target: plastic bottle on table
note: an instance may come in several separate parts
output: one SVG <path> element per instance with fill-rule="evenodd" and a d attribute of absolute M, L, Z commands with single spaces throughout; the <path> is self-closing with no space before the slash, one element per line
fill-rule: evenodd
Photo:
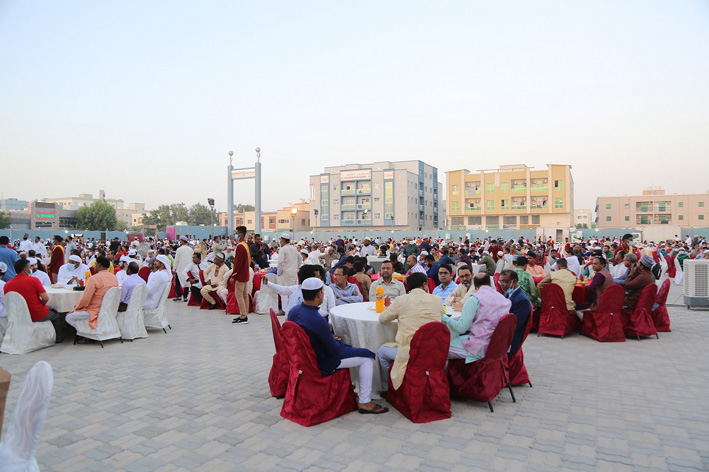
<path fill-rule="evenodd" d="M 377 313 L 382 313 L 384 310 L 384 288 L 380 285 L 376 288 L 375 293 L 375 308 Z"/>

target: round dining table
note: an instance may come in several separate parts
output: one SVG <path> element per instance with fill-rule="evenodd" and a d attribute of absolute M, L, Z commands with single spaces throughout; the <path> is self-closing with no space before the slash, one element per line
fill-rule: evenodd
<path fill-rule="evenodd" d="M 375 310 L 375 302 L 364 302 L 339 305 L 330 310 L 330 319 L 335 335 L 341 337 L 344 342 L 354 347 L 364 348 L 368 349 L 376 354 L 379 348 L 385 343 L 394 341 L 398 327 L 397 321 L 387 324 L 379 323 L 379 315 Z M 372 398 L 379 399 L 379 394 L 384 388 L 382 384 L 382 376 L 379 361 L 375 358 L 372 386 Z M 453 311 L 452 307 L 447 307 L 447 312 L 452 318 L 456 319 L 460 317 L 462 313 Z M 353 367 L 352 378 L 358 389 L 358 376 L 357 369 Z"/>
<path fill-rule="evenodd" d="M 77 303 L 80 299 L 84 291 L 75 291 L 71 288 L 64 288 L 44 287 L 49 298 L 48 305 L 49 307 L 54 309 L 59 313 L 66 313 L 72 311 Z"/>

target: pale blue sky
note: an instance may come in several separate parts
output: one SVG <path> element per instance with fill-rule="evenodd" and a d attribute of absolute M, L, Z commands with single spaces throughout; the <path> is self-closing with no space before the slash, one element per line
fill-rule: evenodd
<path fill-rule="evenodd" d="M 154 205 L 183 201 L 189 205 L 214 197 L 220 210 L 226 210 L 227 152 L 233 148 L 236 166 L 253 164 L 255 146 L 262 147 L 265 211 L 309 195 L 308 175 L 320 173 L 324 166 L 381 160 L 420 159 L 437 167 L 443 183 L 446 170 L 489 168 L 518 162 L 544 169 L 546 163 L 570 163 L 576 185 L 576 208 L 594 208 L 595 196 L 638 193 L 647 185 L 663 185 L 670 193 L 708 191 L 709 125 L 709 1 L 542 1 L 386 2 L 286 1 L 260 2 L 36 1 L 0 0 L 0 189 L 6 197 L 29 199 L 106 191 L 107 196 Z M 236 190 L 235 202 L 253 202 L 253 184 L 243 182 Z"/>

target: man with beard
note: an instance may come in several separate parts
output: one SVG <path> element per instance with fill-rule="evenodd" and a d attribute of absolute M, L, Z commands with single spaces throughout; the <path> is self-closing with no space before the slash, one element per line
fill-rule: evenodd
<path fill-rule="evenodd" d="M 460 283 L 452 293 L 446 297 L 445 301 L 446 305 L 451 306 L 456 303 L 460 302 L 464 303 L 470 295 L 470 291 L 472 286 L 472 268 L 468 265 L 459 266 L 458 275 L 460 279 Z"/>

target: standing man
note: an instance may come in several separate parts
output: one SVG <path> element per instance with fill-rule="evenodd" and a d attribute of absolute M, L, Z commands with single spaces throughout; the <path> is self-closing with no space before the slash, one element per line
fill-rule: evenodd
<path fill-rule="evenodd" d="M 248 324 L 249 300 L 247 290 L 247 285 L 249 281 L 250 275 L 249 271 L 251 259 L 250 249 L 245 240 L 247 230 L 246 226 L 238 226 L 235 231 L 238 242 L 235 251 L 231 279 L 234 283 L 234 293 L 239 309 L 240 316 L 232 321 L 233 324 Z"/>
<path fill-rule="evenodd" d="M 189 239 L 184 235 L 180 237 L 180 246 L 177 250 L 175 255 L 174 264 L 173 263 L 176 278 L 175 283 L 175 288 L 177 295 L 172 301 L 180 301 L 182 294 L 182 300 L 186 303 L 188 299 L 189 287 L 187 279 L 184 273 L 185 269 L 192 263 L 192 257 L 194 250 L 189 245 Z"/>
<path fill-rule="evenodd" d="M 36 235 L 35 240 L 35 241 L 32 247 L 33 251 L 34 250 L 37 257 L 40 258 L 47 256 L 47 252 L 46 248 L 42 242 L 40 237 Z"/>
<path fill-rule="evenodd" d="M 118 286 L 116 277 L 107 270 L 110 265 L 109 260 L 104 256 L 98 256 L 96 259 L 95 269 L 96 273 L 89 278 L 88 282 L 81 298 L 77 303 L 73 311 L 66 315 L 66 322 L 76 329 L 77 320 L 89 320 L 89 327 L 94 330 L 97 328 L 99 311 L 105 294 L 110 288 Z"/>
<path fill-rule="evenodd" d="M 277 284 L 284 286 L 288 286 L 297 285 L 298 281 L 297 276 L 298 270 L 302 263 L 302 258 L 295 246 L 290 244 L 291 236 L 288 232 L 281 234 L 280 241 L 280 249 L 277 264 Z M 281 296 L 281 305 L 283 309 L 288 306 L 288 296 Z M 281 314 L 285 312 L 281 309 Z"/>
<path fill-rule="evenodd" d="M 59 270 L 65 263 L 65 253 L 63 245 L 63 238 L 58 235 L 53 236 L 54 242 L 54 247 L 51 254 L 51 258 L 49 263 L 47 267 L 49 276 L 52 283 L 56 283 Z"/>
<path fill-rule="evenodd" d="M 5 263 L 7 267 L 6 273 L 2 276 L 2 280 L 6 282 L 12 279 L 15 275 L 14 264 L 19 258 L 15 250 L 7 247 L 10 242 L 8 237 L 3 235 L 4 236 L 0 236 L 0 262 Z M 63 265 L 63 259 L 62 262 Z"/>
<path fill-rule="evenodd" d="M 29 253 L 30 250 L 33 249 L 33 245 L 27 233 L 25 233 L 22 240 L 19 245 L 19 251 Z"/>

